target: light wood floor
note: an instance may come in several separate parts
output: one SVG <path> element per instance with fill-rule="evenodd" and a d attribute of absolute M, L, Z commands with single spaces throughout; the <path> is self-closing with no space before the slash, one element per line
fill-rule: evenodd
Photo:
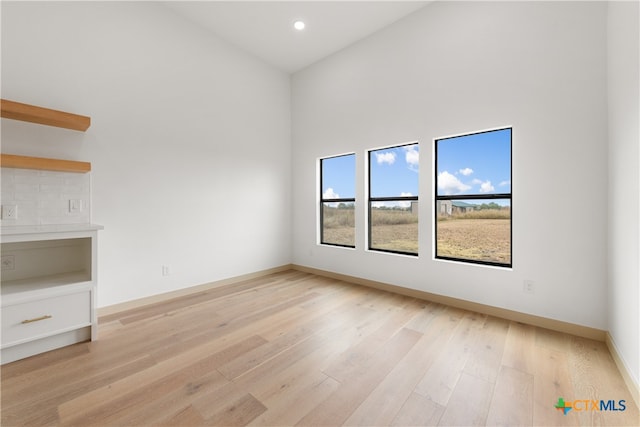
<path fill-rule="evenodd" d="M 287 271 L 100 318 L 99 340 L 71 346 L 2 366 L 2 425 L 123 425 L 278 425 L 538 425 L 639 425 L 639 413 L 604 343 L 602 343 L 295 271 Z M 561 396 L 566 400 L 626 400 L 626 411 L 570 411 L 566 416 L 553 407 Z"/>

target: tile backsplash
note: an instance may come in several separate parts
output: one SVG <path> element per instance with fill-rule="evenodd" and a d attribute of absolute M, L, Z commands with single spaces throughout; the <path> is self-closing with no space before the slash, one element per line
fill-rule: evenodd
<path fill-rule="evenodd" d="M 90 223 L 91 218 L 90 211 L 90 173 L 75 173 L 9 168 L 1 168 L 1 202 L 3 206 L 12 205 L 17 206 L 17 219 L 2 219 L 2 226 Z"/>

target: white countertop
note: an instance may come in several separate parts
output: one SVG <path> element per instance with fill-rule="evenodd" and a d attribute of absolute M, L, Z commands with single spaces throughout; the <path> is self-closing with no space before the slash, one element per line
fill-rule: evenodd
<path fill-rule="evenodd" d="M 42 225 L 9 226 L 4 226 L 0 227 L 0 234 L 4 236 L 50 233 L 57 233 L 80 232 L 102 230 L 104 227 L 100 225 L 87 223 L 88 224 L 64 224 Z"/>

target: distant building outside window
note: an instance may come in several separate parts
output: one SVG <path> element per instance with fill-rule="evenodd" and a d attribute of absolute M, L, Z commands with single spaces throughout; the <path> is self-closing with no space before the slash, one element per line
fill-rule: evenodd
<path fill-rule="evenodd" d="M 511 188 L 512 166 L 512 127 L 435 139 L 435 258 L 499 266 L 512 267 L 512 192 Z"/>

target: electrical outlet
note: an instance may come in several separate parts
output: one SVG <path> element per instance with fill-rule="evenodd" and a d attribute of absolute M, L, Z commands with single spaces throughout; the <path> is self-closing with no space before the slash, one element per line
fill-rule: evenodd
<path fill-rule="evenodd" d="M 5 220 L 14 220 L 18 218 L 18 212 L 17 205 L 2 205 L 2 219 Z"/>
<path fill-rule="evenodd" d="M 2 256 L 1 257 L 1 269 L 2 271 L 9 270 L 14 270 L 15 268 L 15 256 L 13 255 L 4 255 Z"/>
<path fill-rule="evenodd" d="M 524 280 L 523 286 L 523 290 L 525 293 L 534 294 L 535 292 L 535 290 L 534 281 L 530 280 Z"/>
<path fill-rule="evenodd" d="M 170 266 L 166 265 L 163 265 L 162 268 L 162 275 L 165 276 L 169 276 L 170 274 Z"/>

